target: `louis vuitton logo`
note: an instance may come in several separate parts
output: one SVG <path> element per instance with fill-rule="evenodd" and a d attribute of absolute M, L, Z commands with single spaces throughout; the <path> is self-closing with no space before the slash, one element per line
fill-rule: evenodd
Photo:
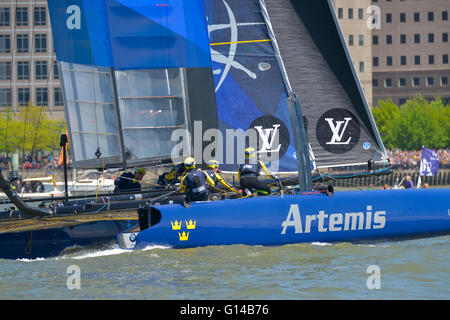
<path fill-rule="evenodd" d="M 349 137 L 347 141 L 343 142 L 342 140 L 345 132 L 347 128 L 348 124 L 352 119 L 352 118 L 347 117 L 342 121 L 335 121 L 334 123 L 334 118 L 325 118 L 325 121 L 327 121 L 333 134 L 331 139 L 328 143 L 327 141 L 326 144 L 341 145 L 345 145 L 349 144 L 352 138 L 353 137 Z"/>

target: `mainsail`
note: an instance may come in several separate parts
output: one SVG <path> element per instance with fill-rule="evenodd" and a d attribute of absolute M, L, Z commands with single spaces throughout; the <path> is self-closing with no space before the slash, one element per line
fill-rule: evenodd
<path fill-rule="evenodd" d="M 332 0 L 265 0 L 274 31 L 293 91 L 299 96 L 303 113 L 307 119 L 308 137 L 318 168 L 365 164 L 370 160 L 377 162 L 386 162 L 387 155 L 374 121 L 362 88 L 352 63 L 335 15 Z"/>
<path fill-rule="evenodd" d="M 74 166 L 84 167 L 153 165 L 173 161 L 173 151 L 179 141 L 172 139 L 179 128 L 190 133 L 188 147 L 200 163 L 209 159 L 206 150 L 220 162 L 224 170 L 235 171 L 242 161 L 243 149 L 252 142 L 260 157 L 269 161 L 275 172 L 297 172 L 308 167 L 305 154 L 309 152 L 312 162 L 322 167 L 362 164 L 370 160 L 378 162 L 388 159 L 340 32 L 330 1 L 284 0 L 165 0 L 49 0 L 56 54 L 60 65 Z M 309 146 L 304 133 L 302 113 L 307 117 Z"/>

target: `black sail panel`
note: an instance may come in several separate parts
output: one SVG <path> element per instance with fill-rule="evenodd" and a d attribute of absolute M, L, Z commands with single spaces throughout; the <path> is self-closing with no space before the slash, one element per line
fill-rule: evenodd
<path fill-rule="evenodd" d="M 266 5 L 279 46 L 292 89 L 298 95 L 303 113 L 306 117 L 308 136 L 317 168 L 363 164 L 370 160 L 383 163 L 387 158 L 385 150 L 354 68 L 337 22 L 331 2 L 326 0 L 264 0 Z"/>

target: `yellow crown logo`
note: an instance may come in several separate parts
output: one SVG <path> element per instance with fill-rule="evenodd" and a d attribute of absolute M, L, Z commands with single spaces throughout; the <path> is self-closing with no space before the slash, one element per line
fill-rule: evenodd
<path fill-rule="evenodd" d="M 174 224 L 171 220 L 172 230 L 180 230 L 181 228 L 182 222 L 175 221 L 175 222 Z"/>
<path fill-rule="evenodd" d="M 189 220 L 189 223 L 186 221 L 185 220 L 187 229 L 191 230 L 194 229 L 195 229 L 196 225 L 196 219 L 193 223 L 192 220 Z"/>
<path fill-rule="evenodd" d="M 186 235 L 186 232 L 183 231 L 182 233 L 179 233 L 179 240 L 182 241 L 187 241 L 189 237 L 189 231 Z"/>

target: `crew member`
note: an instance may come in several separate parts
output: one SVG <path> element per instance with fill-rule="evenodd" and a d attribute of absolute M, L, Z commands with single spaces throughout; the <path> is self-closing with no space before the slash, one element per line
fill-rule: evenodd
<path fill-rule="evenodd" d="M 140 181 L 141 181 L 146 173 L 146 170 L 142 168 L 136 168 L 134 172 L 135 173 L 128 172 L 124 173 L 114 181 L 115 186 L 114 193 L 125 192 L 141 192 L 141 186 L 139 182 Z"/>
<path fill-rule="evenodd" d="M 181 164 L 173 164 L 171 170 L 159 176 L 157 183 L 159 185 L 164 186 L 173 185 L 180 182 L 178 178 L 182 177 L 185 171 L 184 165 L 183 163 Z"/>
<path fill-rule="evenodd" d="M 234 188 L 228 183 L 225 180 L 219 173 L 219 165 L 218 161 L 214 160 L 209 160 L 207 164 L 207 168 L 205 171 L 210 177 L 214 182 L 217 187 L 217 183 L 219 183 L 227 190 L 239 194 L 239 191 Z"/>
<path fill-rule="evenodd" d="M 210 193 L 208 186 L 214 187 L 215 186 L 214 182 L 207 173 L 201 170 L 195 168 L 196 164 L 195 159 L 191 157 L 189 157 L 184 160 L 184 165 L 186 172 L 182 178 L 180 184 L 180 189 L 181 193 L 186 193 L 190 197 L 192 201 L 207 201 Z"/>
<path fill-rule="evenodd" d="M 265 195 L 269 195 L 271 191 L 269 186 L 259 181 L 258 177 L 260 174 L 261 169 L 271 178 L 275 180 L 279 179 L 271 173 L 266 167 L 262 161 L 258 160 L 253 164 L 250 163 L 250 159 L 256 157 L 256 153 L 255 149 L 250 147 L 250 148 L 245 149 L 245 164 L 241 164 L 239 167 L 238 174 L 239 179 L 242 190 L 249 189 L 247 190 L 254 189 L 260 194 Z"/>

